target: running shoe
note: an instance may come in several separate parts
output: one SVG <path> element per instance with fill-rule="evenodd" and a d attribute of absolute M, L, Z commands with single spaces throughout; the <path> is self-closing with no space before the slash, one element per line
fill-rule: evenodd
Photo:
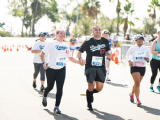
<path fill-rule="evenodd" d="M 110 79 L 106 79 L 106 82 L 111 81 Z"/>
<path fill-rule="evenodd" d="M 45 89 L 43 85 L 42 86 L 41 84 L 40 91 L 46 90 Z"/>
<path fill-rule="evenodd" d="M 133 104 L 134 102 L 134 95 L 130 94 L 129 97 L 130 95 L 130 100 Z"/>
<path fill-rule="evenodd" d="M 92 105 L 91 103 L 87 105 L 88 109 L 89 110 L 93 110 Z"/>
<path fill-rule="evenodd" d="M 53 111 L 53 113 L 60 114 L 61 114 L 61 110 L 60 112 L 59 107 L 56 106 Z"/>
<path fill-rule="evenodd" d="M 160 92 L 160 86 L 157 86 L 158 91 Z"/>
<path fill-rule="evenodd" d="M 154 92 L 153 87 L 152 85 L 150 88 L 151 93 L 152 92 Z"/>
<path fill-rule="evenodd" d="M 33 82 L 33 88 L 36 88 L 36 82 Z"/>
<path fill-rule="evenodd" d="M 136 105 L 137 103 L 138 108 L 141 104 L 141 103 L 139 99 L 138 98 Z"/>
<path fill-rule="evenodd" d="M 44 96 L 42 100 L 42 104 L 45 108 L 47 105 L 47 98 L 45 97 Z"/>

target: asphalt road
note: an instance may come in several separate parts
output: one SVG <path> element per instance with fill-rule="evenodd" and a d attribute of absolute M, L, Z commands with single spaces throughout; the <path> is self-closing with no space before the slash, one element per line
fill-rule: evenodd
<path fill-rule="evenodd" d="M 40 92 L 40 86 L 39 75 L 37 81 L 37 88 L 33 89 L 32 85 L 33 77 L 33 65 L 32 60 L 34 55 L 22 47 L 19 52 L 13 50 L 13 52 L 4 52 L 0 49 L 0 120 L 160 120 L 160 95 L 156 88 L 158 81 L 159 74 L 157 76 L 154 87 L 156 91 L 153 93 L 149 92 L 151 72 L 148 64 L 146 72 L 141 84 L 141 88 L 140 99 L 142 103 L 142 107 L 137 107 L 136 104 L 132 104 L 129 99 L 129 94 L 132 88 L 133 82 L 128 65 L 126 63 L 126 66 L 122 64 L 116 65 L 111 61 L 111 69 L 110 76 L 111 82 L 104 83 L 104 89 L 99 93 L 94 95 L 93 111 L 88 111 L 87 108 L 86 96 L 80 96 L 80 94 L 84 94 L 87 88 L 86 78 L 84 75 L 84 67 L 78 65 L 70 62 L 68 62 L 67 67 L 67 71 L 66 78 L 63 91 L 63 95 L 60 106 L 60 110 L 63 111 L 61 115 L 53 114 L 53 108 L 55 103 L 56 87 L 49 93 L 47 101 L 48 103 L 47 107 L 42 107 L 42 100 L 43 92 Z M 84 53 L 83 59 L 85 55 Z M 45 85 L 46 88 L 46 82 Z"/>

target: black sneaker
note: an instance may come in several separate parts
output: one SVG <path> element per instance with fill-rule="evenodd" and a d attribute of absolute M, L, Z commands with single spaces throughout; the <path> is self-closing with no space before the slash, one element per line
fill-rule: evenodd
<path fill-rule="evenodd" d="M 42 102 L 42 104 L 45 108 L 47 105 L 47 98 L 43 97 Z"/>
<path fill-rule="evenodd" d="M 36 82 L 33 82 L 33 88 L 36 88 Z"/>
<path fill-rule="evenodd" d="M 45 89 L 43 85 L 42 86 L 41 84 L 40 91 L 46 90 Z"/>
<path fill-rule="evenodd" d="M 89 110 L 93 110 L 92 105 L 91 103 L 87 105 L 88 109 Z"/>

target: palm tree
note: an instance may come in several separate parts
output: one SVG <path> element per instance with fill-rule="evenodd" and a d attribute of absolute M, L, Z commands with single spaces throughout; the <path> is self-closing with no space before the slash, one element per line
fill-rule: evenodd
<path fill-rule="evenodd" d="M 97 22 L 97 16 L 100 12 L 100 6 L 101 8 L 100 3 L 100 2 L 96 0 L 84 0 L 84 2 L 82 6 L 81 5 L 81 10 L 83 14 L 91 18 L 92 19 L 96 19 L 96 24 Z"/>
<path fill-rule="evenodd" d="M 128 27 L 129 22 L 128 21 L 128 15 L 133 11 L 131 9 L 132 3 L 131 3 L 127 0 L 126 0 L 127 3 L 124 7 L 124 12 L 126 15 L 123 29 L 124 33 L 124 37 L 125 37 Z"/>
<path fill-rule="evenodd" d="M 120 20 L 120 16 L 121 8 L 121 4 L 120 0 L 117 0 L 116 13 L 117 11 L 117 34 L 119 34 L 119 30 Z M 111 2 L 114 0 L 109 0 Z"/>
<path fill-rule="evenodd" d="M 153 21 L 152 30 L 152 35 L 154 31 L 154 28 L 156 21 L 155 22 L 156 18 L 156 8 L 158 7 L 160 10 L 160 1 L 158 0 L 152 0 L 150 5 L 149 6 L 150 9 L 146 10 L 150 13 L 149 16 L 150 17 L 151 17 Z M 153 10 L 153 13 L 150 12 Z"/>

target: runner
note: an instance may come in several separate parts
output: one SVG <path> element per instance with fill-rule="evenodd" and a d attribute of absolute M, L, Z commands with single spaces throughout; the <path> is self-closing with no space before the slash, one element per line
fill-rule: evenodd
<path fill-rule="evenodd" d="M 63 85 L 65 80 L 66 68 L 66 57 L 68 57 L 68 59 L 74 63 L 75 63 L 79 64 L 79 60 L 78 62 L 75 58 L 73 58 L 70 52 L 68 44 L 64 42 L 63 41 L 65 37 L 65 32 L 62 30 L 57 30 L 56 33 L 56 40 L 52 41 L 53 42 L 47 43 L 47 44 L 43 50 L 41 54 L 41 59 L 43 63 L 43 66 L 46 70 L 47 82 L 47 86 L 44 92 L 44 95 L 42 101 L 43 106 L 46 107 L 47 105 L 47 97 L 48 93 L 52 90 L 55 82 L 56 80 L 57 90 L 56 97 L 56 101 L 54 109 L 54 113 L 61 114 L 61 112 L 59 109 L 59 107 L 61 100 L 63 89 Z M 49 59 L 47 64 L 45 61 L 45 57 L 44 59 L 45 54 L 49 54 Z"/>
<path fill-rule="evenodd" d="M 146 66 L 145 62 L 147 61 L 148 63 L 151 59 L 151 54 L 148 48 L 143 45 L 144 37 L 140 35 L 136 37 L 136 43 L 138 43 L 134 46 L 130 47 L 126 55 L 127 60 L 128 60 L 131 72 L 131 74 L 133 78 L 134 82 L 134 87 L 133 85 L 132 91 L 130 95 L 130 100 L 133 104 L 134 100 L 134 94 L 135 94 L 137 101 L 137 106 L 140 106 L 141 104 L 140 99 L 139 101 L 140 87 L 140 82 L 142 81 L 143 77 L 145 74 L 146 67 L 144 66 Z M 130 54 L 132 57 L 132 59 L 130 59 Z"/>
<path fill-rule="evenodd" d="M 76 48 L 77 40 L 76 42 L 75 35 L 73 33 L 72 37 L 69 42 L 70 42 L 70 49 L 73 57 L 74 51 Z"/>
<path fill-rule="evenodd" d="M 109 40 L 109 45 L 110 51 L 108 51 L 108 53 L 106 57 L 105 56 L 106 66 L 106 81 L 111 81 L 109 78 L 110 67 L 110 63 L 111 59 L 107 58 L 108 55 L 112 55 L 111 48 L 113 44 L 113 40 L 109 38 L 109 33 L 111 33 L 107 30 L 105 30 L 102 32 L 102 36 L 108 40 Z"/>
<path fill-rule="evenodd" d="M 44 89 L 45 73 L 45 69 L 43 67 L 42 60 L 41 62 L 40 54 L 42 50 L 45 46 L 46 44 L 45 39 L 46 33 L 44 32 L 40 32 L 38 36 L 41 38 L 37 40 L 36 41 L 33 46 L 31 52 L 32 53 L 34 53 L 34 57 L 33 61 L 34 65 L 34 71 L 33 78 L 34 76 L 33 84 L 33 88 L 36 88 L 36 79 L 40 71 L 40 76 L 41 84 L 40 91 L 43 91 Z"/>
<path fill-rule="evenodd" d="M 151 47 L 151 52 L 153 55 L 152 54 L 152 59 L 150 63 L 151 71 L 152 69 L 151 84 L 150 91 L 153 92 L 154 92 L 153 86 L 155 79 L 157 75 L 157 70 L 159 69 L 160 71 L 160 30 L 157 31 L 158 37 L 158 39 L 154 41 Z M 160 93 L 160 80 L 159 78 L 159 83 L 157 87 L 157 88 Z"/>
<path fill-rule="evenodd" d="M 106 38 L 102 37 L 101 36 L 101 28 L 97 25 L 95 26 L 94 26 L 92 30 L 93 34 L 94 37 L 90 38 L 89 40 L 84 42 L 78 52 L 77 57 L 78 57 L 81 64 L 84 64 L 84 60 L 82 59 L 81 54 L 82 53 L 85 51 L 86 51 L 86 60 L 85 69 L 85 73 L 87 80 L 88 84 L 88 88 L 86 91 L 86 96 L 88 105 L 86 106 L 90 109 L 87 110 L 93 110 L 91 102 L 92 104 L 93 100 L 93 93 L 97 93 L 101 91 L 103 87 L 105 80 L 106 75 L 105 60 L 105 53 L 110 50 L 109 47 L 109 42 Z M 107 57 L 110 58 L 111 58 L 111 55 Z M 95 84 L 96 84 L 96 88 L 94 89 Z"/>
<path fill-rule="evenodd" d="M 79 33 L 77 36 L 77 40 L 76 49 L 78 51 L 83 42 L 82 38 L 81 40 Z"/>

